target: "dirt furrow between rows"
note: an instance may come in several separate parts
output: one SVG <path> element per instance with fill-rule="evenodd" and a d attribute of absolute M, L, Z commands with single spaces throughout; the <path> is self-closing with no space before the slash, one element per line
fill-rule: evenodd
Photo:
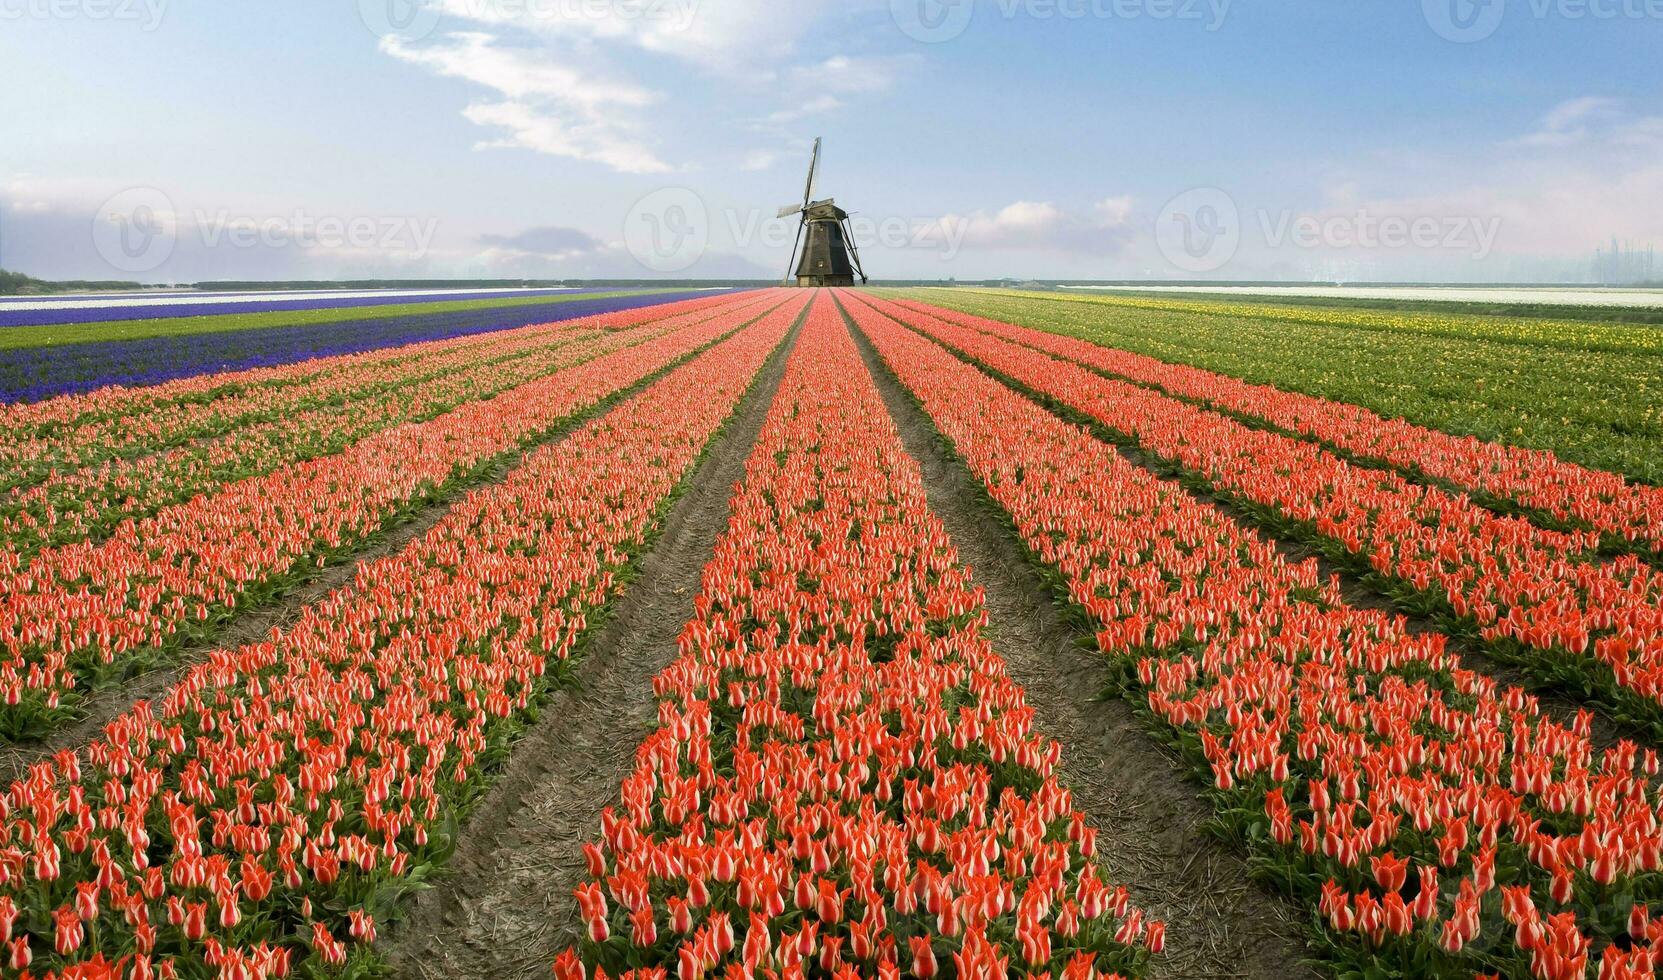
<path fill-rule="evenodd" d="M 1203 828 L 1213 809 L 1183 774 L 1183 764 L 1149 738 L 1127 702 L 1097 697 L 1109 678 L 1104 661 L 1080 642 L 1091 634 L 1069 620 L 1015 535 L 989 514 L 982 489 L 856 329 L 857 343 L 909 451 L 922 467 L 929 505 L 946 527 L 959 554 L 984 589 L 990 618 L 989 636 L 1034 709 L 1036 729 L 1064 744 L 1063 769 L 1079 806 L 1100 828 L 1100 852 L 1110 881 L 1127 884 L 1139 905 L 1169 923 L 1166 954 L 1154 960 L 1152 976 L 1195 978 L 1288 978 L 1314 975 L 1304 963 L 1303 915 L 1286 901 L 1250 882 L 1247 866 L 1235 852 Z"/>
<path fill-rule="evenodd" d="M 556 953 L 579 940 L 582 924 L 570 892 L 585 876 L 582 844 L 598 835 L 600 810 L 618 801 L 621 783 L 633 765 L 635 748 L 658 724 L 651 679 L 675 658 L 677 637 L 693 613 L 703 570 L 729 520 L 729 501 L 771 405 L 798 334 L 795 328 L 765 366 L 752 388 L 687 481 L 650 550 L 640 559 L 635 579 L 625 587 L 608 622 L 592 640 L 567 683 L 548 698 L 538 723 L 517 743 L 508 764 L 459 832 L 458 846 L 437 886 L 417 896 L 407 914 L 377 944 L 397 975 L 416 978 L 547 977 Z"/>

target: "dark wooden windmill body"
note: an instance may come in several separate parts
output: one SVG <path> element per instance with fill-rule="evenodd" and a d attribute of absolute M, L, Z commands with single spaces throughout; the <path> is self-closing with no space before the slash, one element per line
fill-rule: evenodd
<path fill-rule="evenodd" d="M 848 226 L 848 213 L 836 205 L 834 199 L 813 200 L 813 196 L 820 158 L 821 139 L 816 138 L 802 204 L 782 207 L 777 216 L 782 218 L 797 214 L 800 220 L 788 272 L 798 286 L 852 286 L 857 278 L 863 285 L 867 280 L 859 261 L 858 250 Z"/>

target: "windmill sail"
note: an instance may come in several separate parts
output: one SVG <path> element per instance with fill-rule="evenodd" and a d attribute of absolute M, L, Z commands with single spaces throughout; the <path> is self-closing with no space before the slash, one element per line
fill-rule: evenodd
<path fill-rule="evenodd" d="M 806 211 L 811 205 L 813 190 L 816 181 L 819 162 L 822 139 L 816 138 L 811 159 L 811 163 L 805 185 L 804 197 L 801 204 L 789 204 L 780 208 L 777 214 L 777 218 L 783 218 Z"/>
<path fill-rule="evenodd" d="M 822 138 L 816 137 L 811 158 L 811 162 L 805 187 L 803 206 L 805 210 L 810 206 L 819 165 L 822 142 Z"/>

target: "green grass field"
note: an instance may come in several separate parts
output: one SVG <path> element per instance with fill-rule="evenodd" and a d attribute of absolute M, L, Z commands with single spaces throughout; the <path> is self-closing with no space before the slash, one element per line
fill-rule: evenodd
<path fill-rule="evenodd" d="M 1440 313 L 1396 312 L 1340 307 L 1159 297 L 1083 295 L 989 289 L 917 288 L 879 291 L 1057 333 L 1364 407 L 1445 431 L 1547 450 L 1584 465 L 1621 472 L 1644 482 L 1663 485 L 1663 326 Z"/>
<path fill-rule="evenodd" d="M 166 336 L 183 336 L 274 327 L 342 323 L 382 318 L 513 307 L 670 292 L 666 289 L 630 289 L 625 290 L 486 299 L 471 299 L 369 306 L 160 318 L 144 320 L 106 321 L 72 324 L 11 327 L 0 329 L 0 350 L 102 341 L 124 341 Z"/>

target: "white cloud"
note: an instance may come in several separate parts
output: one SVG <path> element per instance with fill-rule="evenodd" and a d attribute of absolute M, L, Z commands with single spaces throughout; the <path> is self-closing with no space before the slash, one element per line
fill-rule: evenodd
<path fill-rule="evenodd" d="M 382 39 L 381 50 L 401 60 L 424 66 L 443 76 L 461 78 L 496 89 L 509 98 L 541 97 L 560 100 L 594 113 L 618 105 L 639 107 L 651 104 L 659 99 L 654 93 L 634 85 L 588 76 L 571 66 L 549 62 L 542 51 L 501 46 L 492 35 L 478 32 L 460 32 L 448 35 L 443 43 L 416 48 L 395 35 Z"/>
<path fill-rule="evenodd" d="M 422 0 L 437 12 L 439 29 L 456 28 L 458 32 L 421 44 L 392 35 L 381 42 L 385 53 L 438 74 L 489 87 L 503 97 L 468 107 L 467 119 L 502 132 L 480 146 L 517 148 L 603 163 L 623 172 L 654 173 L 695 168 L 694 164 L 670 166 L 643 134 L 649 121 L 657 132 L 679 131 L 661 94 L 619 79 L 642 76 L 644 59 L 664 58 L 694 66 L 717 98 L 746 108 L 734 121 L 774 144 L 753 152 L 744 169 L 763 169 L 760 154 L 776 155 L 802 138 L 792 127 L 811 117 L 841 109 L 851 98 L 885 92 L 918 56 L 874 56 L 852 53 L 804 58 L 805 37 L 816 31 L 818 43 L 835 34 L 834 21 L 869 15 L 889 18 L 885 0 L 642 0 Z M 758 110 L 758 100 L 775 110 Z"/>
<path fill-rule="evenodd" d="M 587 38 L 621 42 L 688 61 L 719 73 L 750 73 L 759 65 L 770 66 L 793 53 L 799 38 L 825 14 L 849 10 L 848 4 L 832 0 L 795 0 L 787 4 L 774 0 L 437 0 L 437 6 L 445 15 L 501 28 L 510 27 L 560 39 Z"/>
<path fill-rule="evenodd" d="M 821 95 L 787 108 L 775 111 L 766 118 L 767 123 L 776 125 L 794 122 L 811 116 L 834 111 L 843 107 L 842 101 L 831 95 Z"/>
<path fill-rule="evenodd" d="M 991 214 L 981 210 L 965 215 L 949 214 L 938 220 L 932 234 L 948 242 L 962 241 L 965 246 L 990 249 L 1037 250 L 1102 255 L 1120 252 L 1135 237 L 1135 228 L 1131 220 L 1132 202 L 1128 197 L 1104 198 L 1081 211 L 1070 211 L 1050 202 L 1016 201 Z"/>
<path fill-rule="evenodd" d="M 789 69 L 780 87 L 787 105 L 767 115 L 762 123 L 774 127 L 844 108 L 846 96 L 873 95 L 888 91 L 896 82 L 900 73 L 914 61 L 910 58 L 857 57 L 839 54 L 814 63 Z"/>
<path fill-rule="evenodd" d="M 914 62 L 914 58 L 862 57 L 838 54 L 818 62 L 791 69 L 792 81 L 802 90 L 855 94 L 881 93 L 893 87 L 901 73 Z"/>
<path fill-rule="evenodd" d="M 1519 146 L 1550 147 L 1572 146 L 1588 138 L 1590 127 L 1613 118 L 1617 112 L 1617 101 L 1608 98 L 1589 96 L 1568 100 L 1557 105 L 1544 116 L 1537 130 L 1515 141 Z"/>
<path fill-rule="evenodd" d="M 475 124 L 504 131 L 502 138 L 481 142 L 482 147 L 518 147 L 541 153 L 598 162 L 626 173 L 659 173 L 671 170 L 637 135 L 639 128 L 628 112 L 654 104 L 659 96 L 631 83 L 618 82 L 548 59 L 545 52 L 504 46 L 491 36 L 477 31 L 452 34 L 434 43 L 414 46 L 396 36 L 385 37 L 380 46 L 385 53 L 443 76 L 462 79 L 496 90 L 505 100 L 471 104 L 463 115 Z"/>
<path fill-rule="evenodd" d="M 469 105 L 463 115 L 475 124 L 507 130 L 504 138 L 478 143 L 481 148 L 523 148 L 546 154 L 600 162 L 622 172 L 644 174 L 669 172 L 672 168 L 639 143 L 618 137 L 611 123 L 572 123 L 546 106 L 508 101 Z"/>

